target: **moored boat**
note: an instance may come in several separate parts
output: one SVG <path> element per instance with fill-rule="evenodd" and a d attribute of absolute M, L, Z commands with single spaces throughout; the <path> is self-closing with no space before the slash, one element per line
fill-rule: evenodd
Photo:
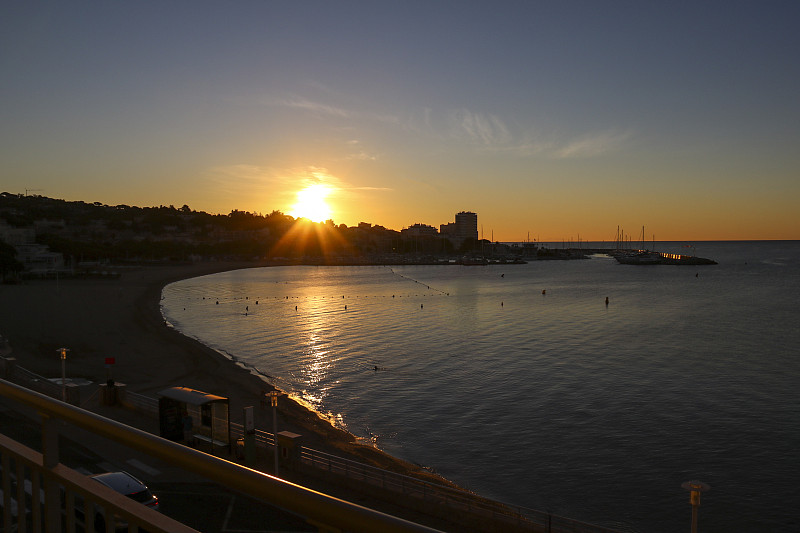
<path fill-rule="evenodd" d="M 641 265 L 714 265 L 718 263 L 710 259 L 687 255 L 666 253 L 644 250 L 619 250 L 610 255 L 616 258 L 618 262 L 622 264 Z"/>

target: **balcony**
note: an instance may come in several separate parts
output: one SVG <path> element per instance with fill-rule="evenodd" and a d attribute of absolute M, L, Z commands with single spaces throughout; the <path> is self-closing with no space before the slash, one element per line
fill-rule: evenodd
<path fill-rule="evenodd" d="M 257 429 L 254 438 L 262 462 L 252 468 L 241 466 L 243 427 L 231 423 L 232 450 L 206 447 L 208 454 L 46 396 L 65 397 L 69 403 L 81 403 L 73 391 L 46 380 L 31 381 L 30 385 L 44 386 L 43 394 L 0 379 L 0 415 L 27 411 L 30 419 L 39 419 L 39 427 L 34 430 L 21 428 L 22 424 L 8 423 L 0 431 L 0 533 L 19 531 L 88 531 L 82 517 L 102 513 L 128 523 L 128 531 L 231 531 L 230 520 L 249 521 L 248 531 L 269 531 L 264 516 L 282 515 L 296 531 L 438 531 L 430 526 L 449 531 L 490 531 L 607 533 L 611 530 L 553 515 L 488 500 L 468 492 L 387 471 L 300 446 L 284 479 L 266 473 L 275 444 L 275 435 Z M 64 444 L 70 440 L 109 442 L 99 448 L 110 457 L 115 453 L 142 470 L 147 462 L 158 461 L 192 491 L 184 491 L 184 499 L 179 502 L 172 489 L 173 508 L 186 507 L 179 512 L 155 512 L 91 480 L 86 473 L 65 466 L 61 458 L 75 453 Z M 156 415 L 159 401 L 129 392 L 125 399 L 126 409 Z M 383 513 L 325 494 L 328 487 L 336 487 L 336 495 L 358 501 L 403 503 L 405 513 L 394 513 L 397 507 L 376 505 Z M 22 433 L 15 438 L 5 435 L 10 428 Z M 106 531 L 114 531 L 113 521 L 106 521 Z M 18 366 L 13 373 L 18 379 L 24 374 Z M 227 508 L 216 509 L 221 500 L 228 502 Z M 413 522 L 394 515 L 414 516 Z M 124 449 L 120 452 L 112 452 L 112 445 Z M 211 523 L 224 520 L 224 528 Z"/>
<path fill-rule="evenodd" d="M 2 531 L 82 532 L 88 529 L 79 517 L 94 515 L 99 508 L 106 516 L 115 515 L 128 522 L 128 530 L 171 533 L 191 532 L 195 530 L 161 513 L 141 505 L 94 481 L 60 462 L 60 433 L 65 425 L 78 427 L 98 436 L 120 443 L 137 452 L 166 462 L 171 465 L 285 510 L 301 518 L 321 531 L 432 532 L 436 530 L 335 498 L 269 475 L 164 439 L 0 380 L 0 396 L 19 404 L 19 409 L 35 409 L 42 417 L 42 454 L 0 433 L 2 491 Z M 106 520 L 106 531 L 114 531 L 114 521 Z"/>

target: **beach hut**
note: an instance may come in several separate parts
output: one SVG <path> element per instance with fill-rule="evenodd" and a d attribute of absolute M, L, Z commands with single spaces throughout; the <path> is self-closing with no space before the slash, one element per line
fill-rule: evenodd
<path fill-rule="evenodd" d="M 161 437 L 191 445 L 204 443 L 210 446 L 212 451 L 217 447 L 230 449 L 230 433 L 229 402 L 228 398 L 215 395 L 185 387 L 173 387 L 159 391 L 159 421 Z"/>

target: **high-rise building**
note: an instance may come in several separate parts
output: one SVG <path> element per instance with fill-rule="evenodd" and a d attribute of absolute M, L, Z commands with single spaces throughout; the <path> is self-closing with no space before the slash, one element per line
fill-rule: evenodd
<path fill-rule="evenodd" d="M 478 239 L 477 220 L 477 214 L 473 212 L 462 212 L 455 214 L 455 235 L 461 239 Z"/>
<path fill-rule="evenodd" d="M 466 240 L 478 240 L 477 219 L 477 214 L 472 212 L 460 212 L 455 215 L 455 222 L 440 225 L 440 233 L 448 238 L 456 247 L 460 246 Z"/>

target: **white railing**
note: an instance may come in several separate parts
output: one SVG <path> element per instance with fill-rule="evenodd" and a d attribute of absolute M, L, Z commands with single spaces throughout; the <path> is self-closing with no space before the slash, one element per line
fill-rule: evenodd
<path fill-rule="evenodd" d="M 123 388 L 117 387 L 118 391 L 118 399 L 120 403 L 126 407 L 145 414 L 152 416 L 156 419 L 159 417 L 159 404 L 157 399 L 131 392 Z"/>

